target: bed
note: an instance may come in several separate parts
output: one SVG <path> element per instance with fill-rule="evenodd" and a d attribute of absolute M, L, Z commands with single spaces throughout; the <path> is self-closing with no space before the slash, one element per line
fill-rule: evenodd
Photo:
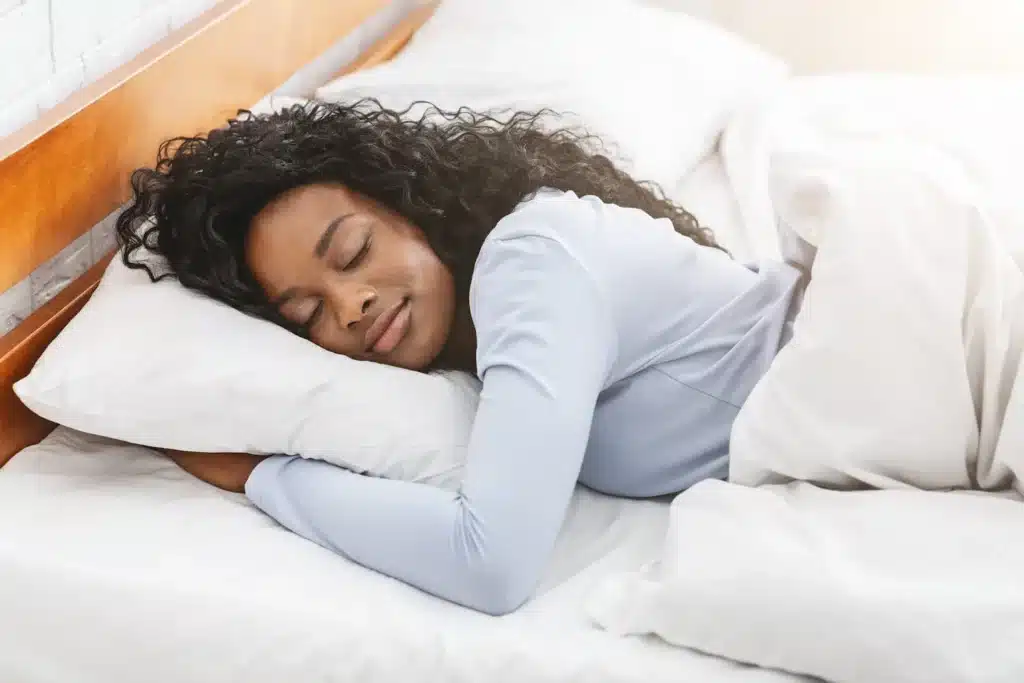
<path fill-rule="evenodd" d="M 668 521 L 668 503 L 618 500 L 579 490 L 538 598 L 518 613 L 497 620 L 455 607 L 346 561 L 283 530 L 243 499 L 195 481 L 157 452 L 56 427 L 31 413 L 16 398 L 11 388 L 88 299 L 111 255 L 106 254 L 0 340 L 0 612 L 0 681 L 236 681 L 328 680 L 754 682 L 796 680 L 790 675 L 745 666 L 670 646 L 654 638 L 619 638 L 592 626 L 581 607 L 583 596 L 600 577 L 655 559 Z M 380 0 L 227 0 L 0 145 L 0 292 L 18 283 L 109 218 L 126 197 L 126 172 L 148 162 L 159 141 L 172 135 L 207 129 L 235 111 L 305 79 L 311 82 L 390 59 L 431 12 L 430 6 L 418 6 L 396 18 L 395 4 Z M 713 159 L 673 192 L 705 202 L 714 222 L 732 221 L 729 200 L 706 191 L 722 180 L 722 164 Z M 192 98 L 174 97 L 187 84 Z"/>

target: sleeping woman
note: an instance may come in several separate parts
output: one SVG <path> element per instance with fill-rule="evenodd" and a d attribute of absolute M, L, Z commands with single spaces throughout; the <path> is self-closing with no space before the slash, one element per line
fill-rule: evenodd
<path fill-rule="evenodd" d="M 189 288 L 287 328 L 334 353 L 419 371 L 443 368 L 476 372 L 483 386 L 461 491 L 454 493 L 427 485 L 363 476 L 323 462 L 282 455 L 169 453 L 183 469 L 215 486 L 241 493 L 287 528 L 351 560 L 451 601 L 494 615 L 512 612 L 531 597 L 543 573 L 577 482 L 614 496 L 651 497 L 679 492 L 701 480 L 727 477 L 730 428 L 742 404 L 788 338 L 801 272 L 781 262 L 748 267 L 733 260 L 695 219 L 652 185 L 636 181 L 608 160 L 595 139 L 544 125 L 544 114 L 519 113 L 500 120 L 466 110 L 416 119 L 365 102 L 307 105 L 268 115 L 245 114 L 205 136 L 172 140 L 163 146 L 156 166 L 133 174 L 133 201 L 117 222 L 125 263 L 157 278 L 171 274 Z M 144 245 L 166 258 L 170 272 L 150 270 L 140 249 Z"/>

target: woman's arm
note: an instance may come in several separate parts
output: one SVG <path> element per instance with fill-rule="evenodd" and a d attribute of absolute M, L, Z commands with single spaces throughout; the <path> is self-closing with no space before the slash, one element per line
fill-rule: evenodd
<path fill-rule="evenodd" d="M 186 472 L 204 481 L 227 491 L 244 494 L 245 484 L 254 469 L 266 457 L 241 453 L 213 453 L 191 452 L 163 449 L 162 451 Z"/>
<path fill-rule="evenodd" d="M 469 458 L 461 492 L 453 493 L 425 485 L 361 476 L 324 463 L 293 457 L 271 457 L 255 468 L 245 487 L 252 501 L 291 530 L 364 565 L 446 599 L 495 615 L 514 610 L 532 595 L 558 535 L 581 468 L 596 400 L 605 382 L 614 353 L 614 337 L 606 306 L 590 274 L 558 243 L 543 237 L 527 236 L 492 242 L 478 261 L 473 300 L 483 390 L 469 445 Z"/>

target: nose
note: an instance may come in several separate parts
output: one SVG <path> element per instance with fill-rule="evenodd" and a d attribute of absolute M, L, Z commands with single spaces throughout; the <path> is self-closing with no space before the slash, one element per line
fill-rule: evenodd
<path fill-rule="evenodd" d="M 335 312 L 339 326 L 346 329 L 354 329 L 367 315 L 378 296 L 376 289 L 369 285 L 350 282 L 340 282 L 334 284 L 331 288 L 332 307 Z"/>

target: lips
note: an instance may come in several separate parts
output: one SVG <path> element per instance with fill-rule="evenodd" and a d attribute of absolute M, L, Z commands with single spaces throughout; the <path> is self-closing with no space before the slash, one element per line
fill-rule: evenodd
<path fill-rule="evenodd" d="M 410 315 L 408 297 L 403 297 L 379 314 L 368 329 L 364 339 L 366 349 L 382 354 L 390 352 L 401 340 L 407 331 Z"/>

